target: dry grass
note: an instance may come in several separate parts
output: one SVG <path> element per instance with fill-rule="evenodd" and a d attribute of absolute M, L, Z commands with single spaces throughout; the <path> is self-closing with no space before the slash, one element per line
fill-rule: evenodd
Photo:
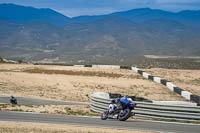
<path fill-rule="evenodd" d="M 8 64 L 0 64 L 0 70 L 8 70 L 5 72 L 0 72 L 0 95 L 7 95 L 24 96 L 29 97 L 51 99 L 55 100 L 78 101 L 89 102 L 89 95 L 95 92 L 120 93 L 124 95 L 134 95 L 139 97 L 143 97 L 152 100 L 167 100 L 171 101 L 178 100 L 185 100 L 180 96 L 172 92 L 166 87 L 162 85 L 153 82 L 144 78 L 138 74 L 133 71 L 127 70 L 112 69 L 100 68 L 88 68 L 78 67 L 56 66 L 43 66 Z"/>
<path fill-rule="evenodd" d="M 89 76 L 93 77 L 91 76 L 102 77 L 117 78 L 123 77 L 126 78 L 134 78 L 135 74 L 134 76 L 132 75 L 126 75 L 114 73 L 99 72 L 91 71 L 81 71 L 65 70 L 49 70 L 38 68 L 33 68 L 31 69 L 27 69 L 23 70 L 23 72 L 32 73 L 47 74 L 55 74 L 66 75 L 81 76 Z"/>
<path fill-rule="evenodd" d="M 177 86 L 194 94 L 199 95 L 200 95 L 200 70 L 185 70 L 169 69 L 161 69 L 158 68 L 154 69 L 147 69 L 143 71 L 146 71 L 152 75 L 162 77 L 160 78 L 165 78 L 167 80 L 172 82 Z"/>
<path fill-rule="evenodd" d="M 100 116 L 100 114 L 91 111 L 89 106 L 79 105 L 81 106 L 59 105 L 46 105 L 42 106 L 26 105 L 13 105 L 7 104 L 4 104 L 0 105 L 0 110 L 3 111 L 10 111 L 27 112 L 33 112 L 40 113 L 57 114 L 70 115 L 74 115 L 91 116 Z"/>
<path fill-rule="evenodd" d="M 6 122 L 0 122 L 0 132 L 3 133 L 114 133 L 125 133 L 123 132 L 130 133 L 154 133 L 150 131 L 135 131 L 121 130 L 113 129 L 103 128 L 87 127 L 75 126 L 65 125 L 47 124 L 29 123 L 24 123 Z"/>

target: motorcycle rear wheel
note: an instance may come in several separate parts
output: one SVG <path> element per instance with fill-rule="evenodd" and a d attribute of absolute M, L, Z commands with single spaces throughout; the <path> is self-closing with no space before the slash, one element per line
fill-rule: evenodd
<path fill-rule="evenodd" d="M 10 100 L 10 103 L 13 104 L 17 104 L 17 100 L 15 98 L 14 100 Z"/>
<path fill-rule="evenodd" d="M 131 115 L 131 110 L 129 109 L 124 109 L 123 111 L 119 113 L 118 118 L 119 121 L 126 121 Z"/>

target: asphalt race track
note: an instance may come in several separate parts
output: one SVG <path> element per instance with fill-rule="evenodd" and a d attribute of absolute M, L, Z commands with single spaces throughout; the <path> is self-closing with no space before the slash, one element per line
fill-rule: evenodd
<path fill-rule="evenodd" d="M 0 111 L 0 121 L 6 121 L 25 122 L 45 123 L 59 124 L 72 125 L 88 126 L 97 127 L 115 128 L 118 129 L 141 130 L 156 131 L 164 132 L 183 133 L 199 133 L 200 131 L 200 125 L 185 124 L 171 123 L 154 122 L 146 121 L 140 121 L 130 120 L 123 122 L 121 122 L 117 120 L 112 119 L 106 120 L 104 121 L 99 118 L 82 117 L 74 116 L 59 115 L 45 114 L 30 113 L 14 112 L 6 112 Z"/>
<path fill-rule="evenodd" d="M 17 101 L 19 105 L 88 105 L 87 103 L 71 102 L 55 101 L 51 100 L 37 99 L 32 98 L 20 97 L 16 97 Z M 10 103 L 9 98 L 10 97 L 4 97 L 0 96 L 0 103 L 4 103 L 8 104 Z"/>

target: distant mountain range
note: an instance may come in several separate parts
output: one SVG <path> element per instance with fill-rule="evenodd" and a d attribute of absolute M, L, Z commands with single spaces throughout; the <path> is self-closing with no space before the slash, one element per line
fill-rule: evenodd
<path fill-rule="evenodd" d="M 196 56 L 200 56 L 200 11 L 183 11 L 176 13 L 160 10 L 155 10 L 147 8 L 135 9 L 128 11 L 96 16 L 82 16 L 70 18 L 50 9 L 39 9 L 31 7 L 27 7 L 11 4 L 0 4 L 0 56 L 13 59 L 21 59 L 35 61 L 87 61 L 100 62 L 107 61 L 122 62 L 126 59 L 130 60 L 136 56 L 151 55 L 161 55 Z"/>
<path fill-rule="evenodd" d="M 57 26 L 63 26 L 71 19 L 53 10 L 46 8 L 48 9 L 39 9 L 31 7 L 20 6 L 12 4 L 0 4 L 0 18 L 3 19 L 7 19 L 11 21 L 24 23 L 34 21 L 40 21 L 56 25 Z"/>

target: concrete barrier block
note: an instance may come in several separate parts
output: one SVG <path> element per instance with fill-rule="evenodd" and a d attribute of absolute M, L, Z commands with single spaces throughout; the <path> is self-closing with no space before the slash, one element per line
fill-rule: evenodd
<path fill-rule="evenodd" d="M 92 67 L 92 65 L 84 65 L 84 67 Z"/>
<path fill-rule="evenodd" d="M 120 69 L 126 69 L 130 70 L 133 69 L 129 66 L 120 66 Z"/>
<path fill-rule="evenodd" d="M 154 81 L 158 83 L 161 83 L 161 78 L 159 77 L 154 77 Z"/>
<path fill-rule="evenodd" d="M 200 105 L 200 96 L 196 95 L 191 95 L 191 100 L 197 103 L 198 105 L 199 107 Z"/>
<path fill-rule="evenodd" d="M 149 74 L 148 79 L 153 80 L 154 80 L 154 76 L 150 75 Z"/>
<path fill-rule="evenodd" d="M 103 68 L 114 68 L 119 69 L 120 67 L 121 66 L 113 65 L 92 65 L 92 67 Z"/>
<path fill-rule="evenodd" d="M 97 98 L 99 98 L 110 99 L 110 97 L 108 93 L 102 92 L 97 92 L 90 95 Z"/>
<path fill-rule="evenodd" d="M 84 65 L 74 65 L 74 67 L 84 67 Z"/>
<path fill-rule="evenodd" d="M 165 85 L 166 87 L 167 83 L 168 82 L 170 82 L 164 79 L 161 79 L 161 84 Z"/>
<path fill-rule="evenodd" d="M 140 71 L 140 69 L 136 67 L 132 67 L 132 70 L 136 72 L 138 72 L 139 69 Z"/>
<path fill-rule="evenodd" d="M 191 96 L 192 94 L 190 92 L 186 91 L 182 91 L 181 93 L 181 97 L 182 96 L 187 99 L 190 100 L 191 100 Z"/>
<path fill-rule="evenodd" d="M 184 90 L 178 87 L 174 87 L 174 92 L 178 93 L 180 96 L 182 94 L 182 90 L 183 92 Z"/>
<path fill-rule="evenodd" d="M 166 85 L 171 91 L 174 91 L 174 87 L 176 87 L 173 83 L 169 82 L 167 82 Z"/>
<path fill-rule="evenodd" d="M 143 72 L 143 77 L 147 78 L 148 80 L 148 78 L 150 74 L 149 74 L 145 72 Z"/>
<path fill-rule="evenodd" d="M 142 70 L 138 70 L 138 72 L 141 76 L 143 73 L 143 71 Z"/>

